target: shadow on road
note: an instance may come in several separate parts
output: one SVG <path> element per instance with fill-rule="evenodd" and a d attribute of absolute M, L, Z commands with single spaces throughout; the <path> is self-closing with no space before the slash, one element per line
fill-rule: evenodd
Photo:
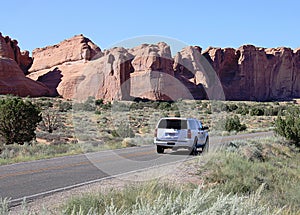
<path fill-rule="evenodd" d="M 175 156 L 184 156 L 182 155 L 187 156 L 193 156 L 195 155 L 190 155 L 190 152 L 187 150 L 183 150 L 185 149 L 174 151 L 170 149 L 167 150 L 166 149 L 164 154 Z M 202 153 L 202 151 L 200 150 L 198 150 L 198 154 L 196 155 L 201 155 Z"/>

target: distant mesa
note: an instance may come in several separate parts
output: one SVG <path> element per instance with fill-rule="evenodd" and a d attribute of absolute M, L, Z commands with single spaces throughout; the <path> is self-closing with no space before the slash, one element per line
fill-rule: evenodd
<path fill-rule="evenodd" d="M 6 94 L 11 93 L 22 96 L 61 96 L 67 99 L 86 99 L 89 95 L 109 101 L 116 100 L 130 100 L 136 98 L 154 100 L 205 99 L 250 100 L 258 101 L 279 100 L 287 100 L 300 97 L 300 49 L 280 48 L 262 48 L 249 45 L 244 45 L 237 49 L 229 48 L 218 48 L 210 47 L 203 51 L 199 46 L 189 46 L 184 48 L 172 57 L 169 45 L 163 42 L 156 44 L 145 44 L 129 49 L 118 47 L 103 51 L 89 39 L 81 35 L 77 35 L 56 45 L 35 49 L 30 57 L 27 51 L 21 53 L 16 41 L 1 35 L 0 57 L 1 55 L 0 72 L 1 77 L 0 86 L 0 94 Z"/>

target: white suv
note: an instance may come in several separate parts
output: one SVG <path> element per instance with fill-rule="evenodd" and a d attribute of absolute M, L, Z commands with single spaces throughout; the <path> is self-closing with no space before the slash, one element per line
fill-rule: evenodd
<path fill-rule="evenodd" d="M 179 118 L 175 117 L 171 118 L 170 117 L 166 118 L 161 118 L 158 123 L 155 130 L 155 135 L 154 142 L 157 147 L 157 153 L 163 153 L 164 149 L 171 148 L 175 150 L 179 148 L 184 148 L 189 149 L 191 155 L 197 154 L 197 148 L 202 148 L 202 152 L 204 151 L 208 151 L 209 143 L 208 127 L 202 125 L 202 124 L 199 120 L 191 118 Z"/>

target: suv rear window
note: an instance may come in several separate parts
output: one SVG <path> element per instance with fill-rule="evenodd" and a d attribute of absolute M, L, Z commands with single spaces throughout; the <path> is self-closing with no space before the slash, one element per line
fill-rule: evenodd
<path fill-rule="evenodd" d="M 173 119 L 162 119 L 159 124 L 158 127 L 158 128 L 167 129 L 174 129 L 178 130 L 183 129 L 187 129 L 187 120 Z"/>

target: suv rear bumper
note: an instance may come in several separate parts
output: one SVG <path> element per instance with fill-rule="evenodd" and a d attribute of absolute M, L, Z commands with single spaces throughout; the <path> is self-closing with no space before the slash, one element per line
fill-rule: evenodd
<path fill-rule="evenodd" d="M 154 140 L 154 144 L 158 145 L 156 146 L 161 146 L 167 148 L 192 148 L 194 143 L 192 139 L 180 140 L 181 141 L 175 140 L 177 141 L 171 140 L 162 140 L 155 138 Z"/>

